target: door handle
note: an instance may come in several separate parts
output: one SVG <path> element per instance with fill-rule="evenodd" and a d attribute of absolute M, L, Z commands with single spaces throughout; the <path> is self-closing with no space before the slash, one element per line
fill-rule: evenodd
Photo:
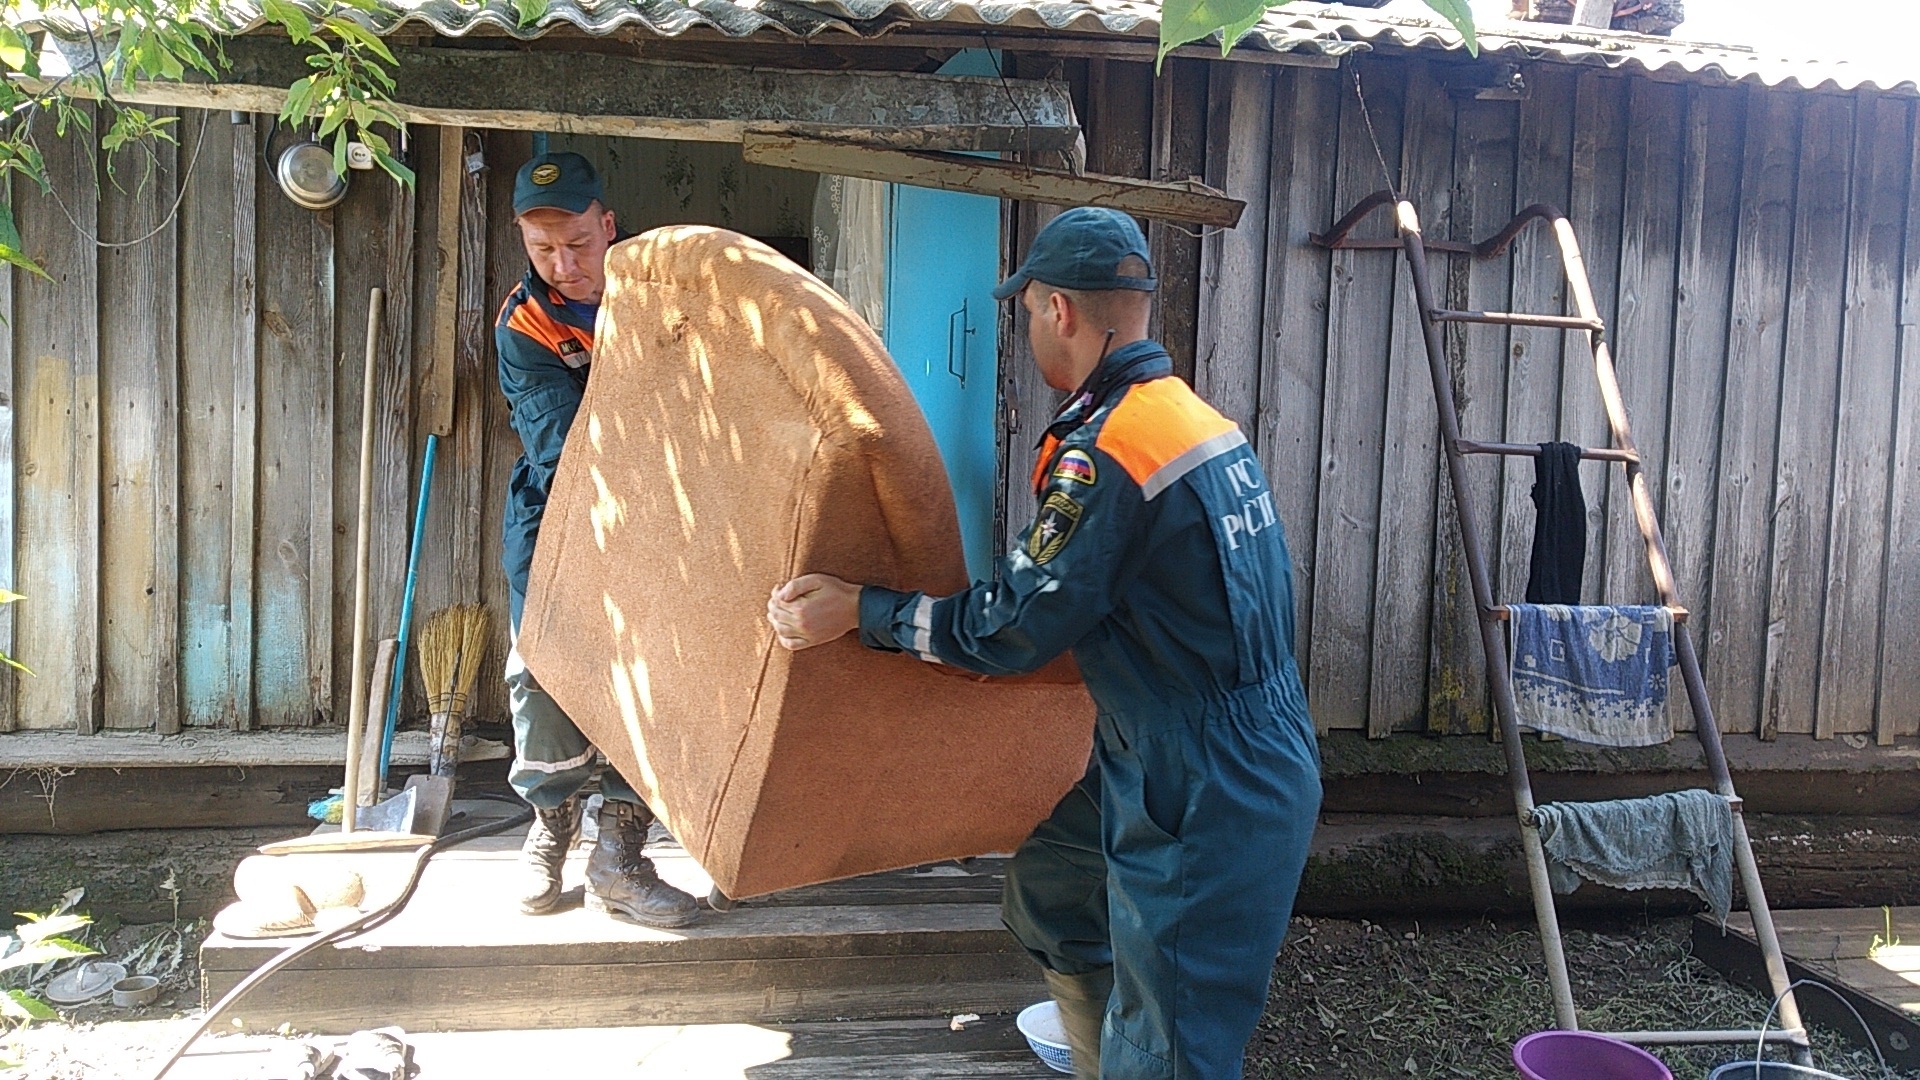
<path fill-rule="evenodd" d="M 964 390 L 967 380 L 969 339 L 976 331 L 970 321 L 968 300 L 963 299 L 961 307 L 950 314 L 947 338 L 948 351 L 947 366 L 949 374 L 955 377 Z M 960 347 L 957 354 L 958 364 L 956 369 L 956 358 L 954 326 L 956 319 L 960 325 Z"/>

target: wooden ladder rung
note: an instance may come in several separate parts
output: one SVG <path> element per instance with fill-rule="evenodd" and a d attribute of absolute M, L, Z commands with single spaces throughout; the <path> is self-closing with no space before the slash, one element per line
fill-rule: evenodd
<path fill-rule="evenodd" d="M 1483 612 L 1484 617 L 1491 621 L 1502 622 L 1511 621 L 1511 609 L 1505 605 L 1497 605 Z M 1681 607 L 1670 607 L 1669 610 L 1676 625 L 1684 624 L 1688 621 L 1689 613 L 1688 609 Z"/>
<path fill-rule="evenodd" d="M 1462 440 L 1457 444 L 1462 454 L 1523 456 L 1538 457 L 1541 451 L 1539 444 L 1527 443 L 1500 443 Z M 1610 448 L 1581 448 L 1581 459 L 1629 463 L 1638 463 L 1640 459 L 1636 452 Z"/>
<path fill-rule="evenodd" d="M 1430 312 L 1431 319 L 1440 322 L 1454 322 L 1525 326 L 1571 330 L 1604 331 L 1605 325 L 1602 321 L 1575 316 L 1562 316 L 1526 313 L 1476 311 L 1439 309 Z"/>

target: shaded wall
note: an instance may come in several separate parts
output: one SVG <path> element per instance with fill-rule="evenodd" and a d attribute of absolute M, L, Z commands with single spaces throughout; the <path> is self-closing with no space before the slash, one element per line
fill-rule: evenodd
<path fill-rule="evenodd" d="M 1541 64 L 1526 66 L 1526 100 L 1486 101 L 1447 94 L 1441 60 L 1370 57 L 1357 63 L 1378 155 L 1348 65 L 1336 70 L 1238 64 L 1210 65 L 1205 175 L 1250 204 L 1240 228 L 1202 241 L 1194 385 L 1249 431 L 1274 479 L 1298 572 L 1300 655 L 1316 720 L 1330 730 L 1484 732 L 1487 696 L 1408 273 L 1396 251 L 1325 251 L 1307 240 L 1367 194 L 1387 186 L 1382 163 L 1420 208 L 1429 238 L 1481 240 L 1535 201 L 1564 207 L 1580 237 L 1723 729 L 1885 741 L 1920 733 L 1920 656 L 1908 641 L 1920 623 L 1920 335 L 1920 229 L 1913 102 L 1876 96 L 1684 85 Z M 1584 339 L 1545 330 L 1455 326 L 1447 338 L 1467 438 L 1604 445 L 1607 432 Z M 1531 232 L 1500 260 L 1434 256 L 1448 307 L 1561 312 L 1565 295 L 1548 236 Z M 1581 470 L 1591 510 L 1586 599 L 1650 603 L 1654 596 L 1620 472 L 1589 462 Z M 1531 461 L 1473 458 L 1474 513 L 1496 544 L 1496 597 L 1523 595 L 1533 518 Z M 1025 480 L 1049 395 L 1017 364 L 1009 398 L 1027 404 L 1007 458 L 1010 519 L 1018 525 L 1031 510 Z M 1014 214 L 1025 237 L 1045 214 Z M 1384 216 L 1360 235 L 1391 236 Z"/>

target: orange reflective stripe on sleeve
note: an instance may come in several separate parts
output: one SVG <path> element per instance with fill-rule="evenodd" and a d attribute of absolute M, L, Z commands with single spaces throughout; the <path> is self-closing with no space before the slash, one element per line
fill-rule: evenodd
<path fill-rule="evenodd" d="M 1217 412 L 1178 378 L 1168 377 L 1133 386 L 1108 417 L 1096 441 L 1096 447 L 1117 462 L 1141 488 L 1144 499 L 1151 500 L 1191 470 L 1213 458 L 1247 444 L 1238 426 Z"/>

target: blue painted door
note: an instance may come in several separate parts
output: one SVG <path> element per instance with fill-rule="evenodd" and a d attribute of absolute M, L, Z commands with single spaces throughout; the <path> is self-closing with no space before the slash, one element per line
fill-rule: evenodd
<path fill-rule="evenodd" d="M 892 184 L 887 265 L 886 343 L 927 417 L 946 466 L 957 505 L 969 572 L 976 580 L 990 575 L 996 548 L 993 536 L 996 482 L 997 312 L 990 292 L 999 281 L 1001 245 L 1001 206 L 997 198 Z M 993 75 L 993 57 L 980 49 L 958 55 L 940 70 L 944 74 Z"/>

